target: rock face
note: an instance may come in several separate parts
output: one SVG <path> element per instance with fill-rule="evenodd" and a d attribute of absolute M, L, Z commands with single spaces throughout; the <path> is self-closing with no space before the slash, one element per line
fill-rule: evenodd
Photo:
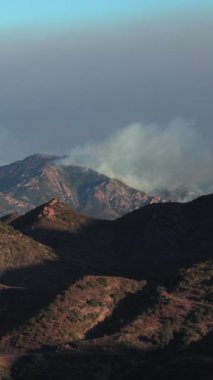
<path fill-rule="evenodd" d="M 0 167 L 0 215 L 4 215 L 14 212 L 23 213 L 54 198 L 64 202 L 70 207 L 79 212 L 88 215 L 100 218 L 114 219 L 147 204 L 159 202 L 163 199 L 158 196 L 151 196 L 130 187 L 120 181 L 108 177 L 86 168 L 75 166 L 66 166 L 60 165 L 58 157 L 40 154 L 36 154 L 16 163 Z"/>

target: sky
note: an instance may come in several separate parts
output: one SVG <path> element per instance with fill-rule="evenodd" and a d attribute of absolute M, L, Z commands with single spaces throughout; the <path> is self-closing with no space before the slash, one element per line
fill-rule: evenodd
<path fill-rule="evenodd" d="M 88 144 L 99 147 L 114 136 L 137 123 L 141 125 L 155 125 L 163 133 L 174 120 L 182 120 L 187 129 L 189 124 L 202 141 L 202 148 L 206 143 L 209 150 L 213 149 L 212 105 L 213 91 L 213 2 L 209 0 L 163 0 L 102 0 L 0 0 L 0 164 L 5 164 L 37 152 L 43 152 L 60 155 L 69 154 L 74 159 L 73 150 L 85 149 Z M 197 150 L 200 151 L 198 142 Z"/>
<path fill-rule="evenodd" d="M 42 25 L 46 27 L 54 27 L 58 26 L 63 27 L 72 24 L 83 26 L 92 22 L 103 22 L 110 23 L 113 19 L 117 22 L 125 18 L 128 22 L 131 16 L 135 17 L 139 14 L 147 16 L 168 11 L 179 11 L 196 8 L 200 11 L 206 6 L 212 8 L 211 0 L 204 0 L 203 4 L 198 0 L 175 0 L 172 2 L 169 0 L 155 1 L 157 0 L 118 0 L 116 1 L 110 0 L 81 0 L 76 1 L 70 0 L 39 0 L 30 2 L 27 0 L 1 0 L 1 24 L 2 28 L 15 29 L 30 26 L 35 28 Z"/>

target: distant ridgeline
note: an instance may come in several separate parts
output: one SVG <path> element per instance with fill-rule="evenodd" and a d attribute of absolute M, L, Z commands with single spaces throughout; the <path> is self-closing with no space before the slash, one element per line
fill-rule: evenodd
<path fill-rule="evenodd" d="M 54 198 L 64 202 L 70 207 L 84 214 L 96 217 L 110 219 L 114 219 L 142 206 L 152 203 L 173 199 L 170 195 L 164 197 L 147 195 L 143 192 L 130 187 L 118 180 L 113 179 L 89 169 L 76 166 L 68 166 L 60 165 L 59 157 L 52 156 L 41 154 L 36 154 L 23 160 L 4 166 L 0 167 L 0 215 L 4 215 L 16 212 L 22 214 L 31 209 Z"/>

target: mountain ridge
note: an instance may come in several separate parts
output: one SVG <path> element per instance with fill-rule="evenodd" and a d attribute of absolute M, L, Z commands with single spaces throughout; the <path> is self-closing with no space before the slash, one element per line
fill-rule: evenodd
<path fill-rule="evenodd" d="M 0 375 L 11 380 L 70 379 L 85 379 L 126 380 L 130 378 L 144 380 L 156 380 L 160 378 L 210 380 L 212 372 L 213 290 L 212 286 L 213 270 L 212 254 L 213 208 L 213 194 L 196 199 L 189 203 L 167 203 L 147 205 L 113 221 L 101 220 L 81 215 L 56 199 L 50 201 L 20 217 L 5 221 L 8 225 L 0 222 L 0 257 L 3 269 L 0 280 Z"/>
<path fill-rule="evenodd" d="M 159 196 L 148 195 L 141 191 L 132 188 L 118 180 L 110 178 L 91 169 L 77 166 L 65 166 L 60 164 L 61 158 L 57 156 L 46 155 L 42 154 L 35 154 L 24 159 L 8 165 L 0 167 L 0 215 L 5 215 L 11 212 L 15 212 L 24 213 L 29 210 L 54 198 L 61 200 L 77 211 L 84 214 L 105 219 L 114 219 L 132 210 L 149 203 L 159 202 L 164 199 Z"/>

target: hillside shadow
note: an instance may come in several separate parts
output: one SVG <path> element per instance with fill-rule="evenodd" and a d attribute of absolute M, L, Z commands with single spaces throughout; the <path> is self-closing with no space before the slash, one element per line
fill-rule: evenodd
<path fill-rule="evenodd" d="M 96 347 L 87 345 L 85 348 L 83 344 L 75 348 L 74 345 L 67 349 L 59 351 L 57 347 L 47 350 L 39 350 L 33 351 L 29 354 L 16 360 L 12 369 L 12 373 L 14 380 L 28 380 L 29 378 L 33 380 L 55 380 L 61 378 L 64 380 L 70 380 L 70 378 L 77 380 L 127 380 L 131 379 L 138 380 L 187 380 L 191 379 L 198 380 L 212 380 L 213 363 L 211 358 L 212 340 L 212 332 L 200 341 L 188 347 L 174 348 L 172 343 L 162 348 L 147 352 L 144 352 L 142 349 L 130 347 L 124 344 L 116 344 L 114 348 L 104 345 Z M 209 350 L 209 342 L 211 348 Z"/>
<path fill-rule="evenodd" d="M 89 274 L 92 275 L 103 274 L 95 265 L 89 265 L 89 260 L 84 260 L 89 242 L 88 238 L 62 231 L 56 234 L 55 231 L 45 231 L 45 237 L 53 239 L 51 244 L 57 256 L 57 260 L 45 260 L 40 264 L 14 269 L 7 270 L 0 277 L 0 283 L 2 286 L 0 289 L 0 337 L 4 336 L 12 329 L 16 329 L 21 325 L 27 322 L 30 318 L 34 317 L 37 312 L 47 306 L 57 295 L 65 290 L 82 277 Z M 35 239 L 39 241 L 44 239 Z"/>
<path fill-rule="evenodd" d="M 62 292 L 85 275 L 97 275 L 120 276 L 140 280 L 146 279 L 156 284 L 162 284 L 171 282 L 171 286 L 175 285 L 176 280 L 175 275 L 180 268 L 185 269 L 192 265 L 209 258 L 212 254 L 212 238 L 210 243 L 210 230 L 204 231 L 202 237 L 196 230 L 194 235 L 192 231 L 180 232 L 181 227 L 175 220 L 174 225 L 178 225 L 178 229 L 167 231 L 169 222 L 162 226 L 154 225 L 152 230 L 146 228 L 144 233 L 140 224 L 140 220 L 132 221 L 133 214 L 129 221 L 98 221 L 82 226 L 77 232 L 71 232 L 67 229 L 61 230 L 51 227 L 21 230 L 25 234 L 40 242 L 53 248 L 57 256 L 57 261 L 46 261 L 42 264 L 13 270 L 9 270 L 0 276 L 0 283 L 10 286 L 19 287 L 24 289 L 8 289 L 0 291 L 0 299 L 2 307 L 0 313 L 1 337 L 9 331 L 25 323 L 41 309 L 47 306 L 57 294 Z M 127 312 L 130 312 L 129 305 L 134 304 L 137 311 L 137 295 L 130 295 L 127 299 L 122 301 L 112 316 L 88 333 L 88 337 L 102 336 L 106 331 L 114 331 L 112 325 L 121 328 L 130 316 Z M 117 318 L 123 319 L 124 322 L 116 322 Z"/>
<path fill-rule="evenodd" d="M 44 229 L 33 231 L 35 233 L 25 233 L 31 238 L 52 248 L 57 258 L 56 260 L 44 260 L 43 263 L 9 270 L 3 273 L 0 277 L 0 284 L 2 284 L 2 288 L 0 288 L 0 338 L 12 330 L 26 323 L 29 319 L 33 317 L 42 309 L 48 306 L 56 296 L 66 290 L 82 277 L 88 275 L 112 275 L 112 269 L 114 265 L 113 254 L 111 247 L 111 229 L 108 228 L 111 222 L 98 222 L 92 225 L 83 227 L 76 233 L 72 233 L 66 230 Z M 105 266 L 106 262 L 110 263 L 106 269 Z"/>
<path fill-rule="evenodd" d="M 159 229 L 154 226 L 152 231 L 148 230 L 146 234 L 132 223 L 128 223 L 125 225 L 119 221 L 96 221 L 88 225 L 82 226 L 77 232 L 72 232 L 67 229 L 61 230 L 57 230 L 49 227 L 26 230 L 20 230 L 26 235 L 41 243 L 53 248 L 61 262 L 70 260 L 78 262 L 87 267 L 87 270 L 94 270 L 106 275 L 121 276 L 137 280 L 146 279 L 153 281 L 159 282 L 171 288 L 175 286 L 178 280 L 177 273 L 179 269 L 185 269 L 202 261 L 207 260 L 212 257 L 212 236 L 209 231 L 203 232 L 201 236 L 197 231 L 194 232 L 190 230 L 180 234 L 180 227 L 176 230 Z"/>
<path fill-rule="evenodd" d="M 129 293 L 125 298 L 120 301 L 113 311 L 112 314 L 103 321 L 99 323 L 86 334 L 85 339 L 94 339 L 103 337 L 106 335 L 112 335 L 119 331 L 129 323 L 130 323 L 134 320 L 145 311 L 148 307 L 152 307 L 156 301 L 157 293 L 155 285 L 151 284 L 147 284 L 143 289 L 135 293 Z"/>
<path fill-rule="evenodd" d="M 0 303 L 1 307 L 0 314 L 0 324 L 1 328 L 0 333 L 0 338 L 12 329 L 16 329 L 21 325 L 25 323 L 37 313 L 41 309 L 45 307 L 54 299 L 56 295 L 64 291 L 84 274 L 85 272 L 79 268 L 67 265 L 67 263 L 55 262 L 47 262 L 34 266 L 12 270 L 8 271 L 0 277 L 0 282 L 3 284 L 8 286 L 8 289 L 2 289 L 0 292 Z"/>

